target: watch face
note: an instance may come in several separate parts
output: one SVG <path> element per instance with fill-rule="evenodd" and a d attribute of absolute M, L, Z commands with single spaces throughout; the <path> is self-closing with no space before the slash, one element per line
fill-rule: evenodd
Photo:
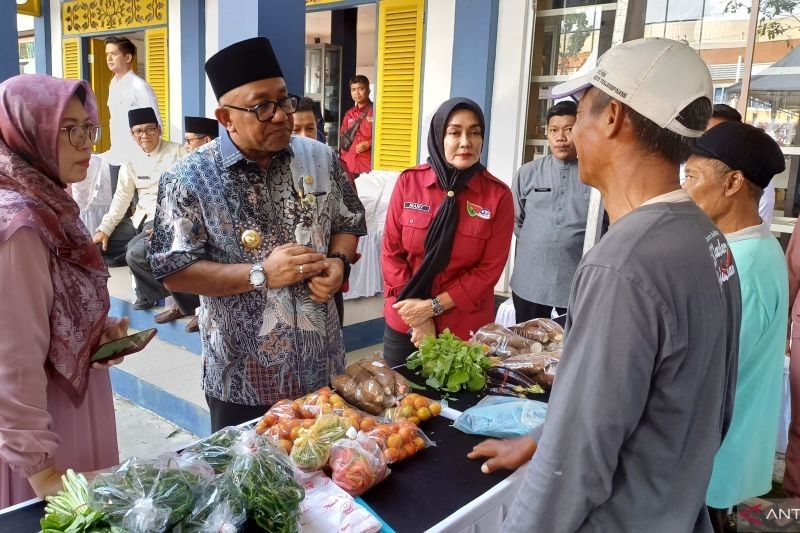
<path fill-rule="evenodd" d="M 265 274 L 261 271 L 257 270 L 250 273 L 250 281 L 253 286 L 259 286 L 263 285 L 266 279 Z"/>

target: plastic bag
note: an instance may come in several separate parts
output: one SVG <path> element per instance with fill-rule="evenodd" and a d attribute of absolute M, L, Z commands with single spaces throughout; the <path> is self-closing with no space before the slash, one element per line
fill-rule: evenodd
<path fill-rule="evenodd" d="M 343 374 L 334 377 L 331 382 L 333 386 L 346 401 L 356 407 L 374 415 L 380 414 L 410 392 L 410 388 L 406 380 L 398 373 L 393 370 L 379 354 L 372 355 L 348 366 Z"/>
<path fill-rule="evenodd" d="M 199 489 L 195 505 L 191 512 L 182 525 L 184 531 L 191 533 L 237 533 L 244 525 L 247 519 L 246 502 L 240 490 L 229 477 L 220 476 L 204 482 Z"/>
<path fill-rule="evenodd" d="M 400 400 L 400 405 L 389 408 L 380 415 L 381 420 L 390 422 L 407 421 L 416 425 L 440 414 L 442 409 L 442 404 L 424 396 L 414 393 L 410 393 Z"/>
<path fill-rule="evenodd" d="M 564 332 L 561 325 L 552 320 L 544 318 L 538 318 L 518 324 L 509 328 L 513 332 L 527 339 L 541 343 L 547 351 L 561 346 Z"/>
<path fill-rule="evenodd" d="M 231 453 L 230 449 L 233 445 L 238 437 L 242 434 L 243 430 L 236 427 L 226 427 L 214 433 L 190 446 L 183 451 L 181 455 L 194 454 L 199 456 L 214 469 L 215 473 L 223 473 L 227 468 L 231 459 Z"/>
<path fill-rule="evenodd" d="M 545 352 L 537 354 L 528 354 L 511 357 L 503 360 L 498 366 L 519 372 L 528 376 L 535 382 L 546 388 L 552 387 L 562 352 L 560 351 Z"/>
<path fill-rule="evenodd" d="M 334 483 L 320 471 L 312 472 L 300 472 L 296 474 L 305 489 L 306 497 L 301 504 L 300 531 L 304 533 L 376 533 L 381 530 L 381 523 L 368 511 Z"/>
<path fill-rule="evenodd" d="M 347 438 L 336 441 L 331 448 L 329 464 L 331 471 L 331 477 L 334 483 L 351 495 L 358 496 L 385 479 L 389 473 L 385 457 L 375 441 L 371 439 L 364 433 L 360 431 L 354 440 Z"/>
<path fill-rule="evenodd" d="M 399 422 L 388 424 L 380 424 L 373 430 L 367 433 L 368 437 L 373 440 L 383 452 L 387 464 L 392 464 L 409 458 L 425 448 L 435 445 L 417 426 L 409 422 Z"/>
<path fill-rule="evenodd" d="M 298 438 L 294 441 L 291 453 L 291 458 L 298 467 L 305 470 L 316 470 L 322 468 L 328 461 L 329 454 L 333 443 L 345 437 L 348 427 L 347 423 L 343 421 L 341 417 L 333 414 L 321 415 L 309 429 L 300 429 Z"/>
<path fill-rule="evenodd" d="M 487 396 L 476 405 L 466 410 L 455 420 L 453 427 L 467 433 L 499 438 L 510 438 L 526 435 L 536 427 L 544 423 L 548 405 L 539 401 L 497 396 Z"/>
<path fill-rule="evenodd" d="M 232 459 L 224 476 L 230 479 L 241 491 L 247 505 L 248 516 L 260 527 L 270 532 L 287 533 L 296 531 L 300 504 L 304 497 L 304 491 L 294 480 L 292 465 L 287 454 L 267 439 L 259 435 L 254 431 L 245 431 L 236 441 L 232 448 Z"/>
<path fill-rule="evenodd" d="M 126 531 L 136 533 L 147 533 L 164 531 L 181 521 L 193 508 L 196 495 L 195 489 L 199 484 L 201 478 L 194 473 L 178 469 L 178 462 L 173 455 L 150 461 L 143 461 L 136 458 L 129 459 L 113 469 L 97 475 L 90 485 L 90 506 L 106 515 L 107 521 L 114 526 L 121 527 Z"/>
<path fill-rule="evenodd" d="M 504 358 L 524 353 L 536 353 L 544 351 L 541 343 L 527 339 L 498 324 L 492 323 L 480 328 L 473 336 L 473 341 L 489 346 L 490 349 L 489 354 Z"/>

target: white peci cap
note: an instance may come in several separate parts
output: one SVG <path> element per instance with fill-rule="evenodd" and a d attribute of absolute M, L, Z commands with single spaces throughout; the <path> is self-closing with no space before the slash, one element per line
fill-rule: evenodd
<path fill-rule="evenodd" d="M 676 119 L 682 110 L 696 99 L 704 97 L 713 103 L 713 85 L 708 68 L 696 51 L 686 44 L 675 40 L 660 38 L 644 38 L 623 43 L 610 49 L 601 57 L 597 66 L 587 74 L 553 87 L 550 92 L 551 98 L 557 99 L 572 95 L 593 86 L 623 103 L 660 126 L 686 137 L 700 137 L 705 130 L 692 130 L 679 123 Z"/>

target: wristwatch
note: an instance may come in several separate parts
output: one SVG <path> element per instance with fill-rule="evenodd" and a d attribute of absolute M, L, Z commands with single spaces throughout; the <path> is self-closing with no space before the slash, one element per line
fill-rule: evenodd
<path fill-rule="evenodd" d="M 267 276 L 265 271 L 261 263 L 256 263 L 251 266 L 249 277 L 249 281 L 252 286 L 257 290 L 267 290 Z"/>
<path fill-rule="evenodd" d="M 431 300 L 431 304 L 434 317 L 439 316 L 445 312 L 444 306 L 443 306 L 436 296 Z"/>
<path fill-rule="evenodd" d="M 343 282 L 349 280 L 349 276 L 351 271 L 351 265 L 346 255 L 338 252 L 329 252 L 327 255 L 328 258 L 337 258 L 343 261 L 344 265 Z"/>

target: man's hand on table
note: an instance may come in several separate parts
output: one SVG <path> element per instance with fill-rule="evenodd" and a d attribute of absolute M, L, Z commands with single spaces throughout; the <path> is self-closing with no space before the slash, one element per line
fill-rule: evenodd
<path fill-rule="evenodd" d="M 530 460 L 536 451 L 537 444 L 532 437 L 527 436 L 502 440 L 488 439 L 475 446 L 467 456 L 470 459 L 488 458 L 480 468 L 483 473 L 488 474 L 500 469 L 515 470 Z"/>
<path fill-rule="evenodd" d="M 289 286 L 308 279 L 321 273 L 326 267 L 324 254 L 317 253 L 311 248 L 295 244 L 286 244 L 275 247 L 270 255 L 263 261 L 262 265 L 266 273 L 268 286 L 272 288 L 279 288 Z"/>
<path fill-rule="evenodd" d="M 340 290 L 343 282 L 344 270 L 344 264 L 342 260 L 337 258 L 328 258 L 323 261 L 325 268 L 321 273 L 311 278 L 308 282 L 308 286 L 311 293 L 311 299 L 316 302 L 323 303 L 331 299 L 333 295 Z"/>

